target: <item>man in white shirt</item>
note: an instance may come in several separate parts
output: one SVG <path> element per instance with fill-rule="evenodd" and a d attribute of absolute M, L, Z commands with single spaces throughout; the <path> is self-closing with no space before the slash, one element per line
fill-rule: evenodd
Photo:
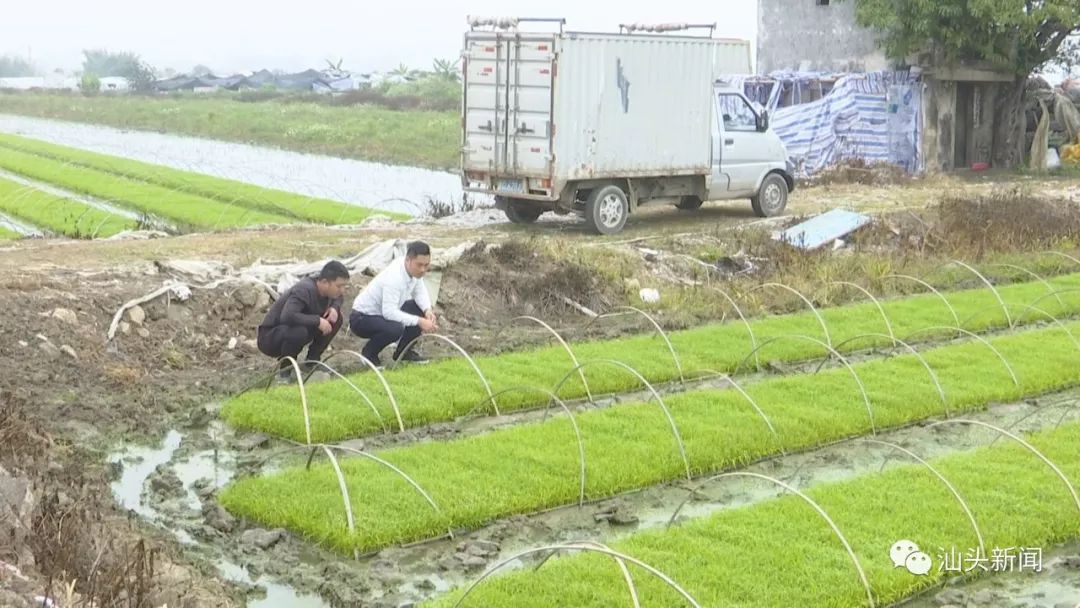
<path fill-rule="evenodd" d="M 355 299 L 350 317 L 350 330 L 356 335 L 369 340 L 360 353 L 376 366 L 382 365 L 379 356 L 388 344 L 396 342 L 397 348 L 393 359 L 416 363 L 426 363 L 425 359 L 413 348 L 403 352 L 422 333 L 432 333 L 439 329 L 426 286 L 422 278 L 426 273 L 430 264 L 430 247 L 425 243 L 417 241 L 409 244 L 405 258 L 393 261 L 370 282 Z"/>

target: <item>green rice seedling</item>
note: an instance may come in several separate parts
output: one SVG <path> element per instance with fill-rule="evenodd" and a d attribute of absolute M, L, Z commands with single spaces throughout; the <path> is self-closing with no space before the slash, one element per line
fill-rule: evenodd
<path fill-rule="evenodd" d="M 378 211 L 337 201 L 306 196 L 201 174 L 62 146 L 7 134 L 0 134 L 0 148 L 19 151 L 65 163 L 212 199 L 220 202 L 292 217 L 305 221 L 330 224 L 352 224 L 361 222 L 376 213 L 396 219 L 406 219 L 406 215 Z"/>
<path fill-rule="evenodd" d="M 202 229 L 220 229 L 256 225 L 297 223 L 295 219 L 218 201 L 141 182 L 128 180 L 109 174 L 13 150 L 7 148 L 0 156 L 0 168 L 71 191 L 105 200 L 118 206 L 145 212 L 185 226 L 191 226 Z"/>
<path fill-rule="evenodd" d="M 76 238 L 108 237 L 125 230 L 136 229 L 137 221 L 78 201 L 53 195 L 9 180 L 0 179 L 0 211 L 13 217 L 54 233 Z"/>
<path fill-rule="evenodd" d="M 491 413 L 495 411 L 484 385 L 468 361 L 457 358 L 386 372 L 386 378 L 394 394 L 404 426 L 409 427 L 453 419 L 471 413 Z M 742 323 L 724 323 L 670 333 L 670 340 L 683 370 L 730 373 L 753 368 L 754 358 L 746 359 L 753 348 L 779 336 L 802 335 L 826 341 L 825 331 L 814 314 L 806 313 L 761 318 L 750 323 L 755 338 Z M 917 343 L 953 336 L 957 332 L 938 328 L 955 326 L 957 319 L 971 332 L 1007 327 L 1005 316 L 994 293 L 985 288 L 950 293 L 946 296 L 952 310 L 933 293 L 881 302 L 895 336 Z M 502 413 L 545 403 L 549 397 L 536 392 L 522 391 L 497 394 L 515 387 L 554 388 L 564 377 L 567 381 L 557 393 L 564 399 L 586 397 L 585 385 L 570 371 L 574 367 L 566 350 L 557 344 L 524 352 L 476 358 L 476 363 L 496 393 L 495 402 Z M 381 421 L 351 387 L 341 381 L 320 382 L 307 386 L 312 436 L 315 441 L 329 441 L 379 432 L 385 425 L 396 426 L 396 415 L 379 379 L 367 372 L 348 377 L 373 401 L 380 412 Z M 295 440 L 306 440 L 305 424 L 296 385 L 249 391 L 226 402 L 222 415 L 236 428 L 259 430 Z M 651 382 L 677 381 L 680 375 L 665 341 L 648 334 L 628 338 L 573 344 L 571 348 L 579 361 L 615 360 L 632 366 Z M 889 345 L 887 337 L 850 342 L 850 338 L 870 333 L 887 334 L 883 314 L 872 302 L 820 310 L 821 318 L 828 330 L 828 339 L 843 352 Z M 1019 324 L 1042 323 L 1047 319 L 1023 307 L 1038 301 L 1037 308 L 1059 317 L 1080 313 L 1080 292 L 1064 292 L 1048 298 L 1049 288 L 1038 281 L 998 287 L 998 292 Z M 828 352 L 819 344 L 803 339 L 782 339 L 764 346 L 759 353 L 760 361 L 796 362 L 821 357 Z M 608 365 L 591 364 L 582 370 L 592 394 L 621 392 L 641 385 L 632 374 Z M 1080 275 L 1064 275 L 1048 280 L 1054 291 L 1080 288 Z"/>
<path fill-rule="evenodd" d="M 0 240 L 13 240 L 21 238 L 23 236 L 19 233 L 4 227 L 0 225 Z"/>
<path fill-rule="evenodd" d="M 337 478 L 329 465 L 289 468 L 273 475 L 240 479 L 220 494 L 221 503 L 233 513 L 270 527 L 287 527 L 314 541 L 344 551 L 373 549 L 437 536 L 451 527 L 475 527 L 498 518 L 578 502 L 581 497 L 581 448 L 585 463 L 585 499 L 596 499 L 688 476 L 699 476 L 742 466 L 759 459 L 870 433 L 872 428 L 863 398 L 848 369 L 841 368 L 765 380 L 745 386 L 746 393 L 767 417 L 776 435 L 746 397 L 734 390 L 699 390 L 671 396 L 664 400 L 677 428 L 677 438 L 659 402 L 626 404 L 574 414 L 582 445 L 565 415 L 452 441 L 425 442 L 381 451 L 374 454 L 404 471 L 430 494 L 439 509 L 432 508 L 402 477 L 370 460 L 346 457 L 343 461 L 357 532 L 349 534 Z M 866 388 L 878 429 L 891 428 L 951 412 L 955 414 L 999 402 L 1055 391 L 1080 384 L 1080 350 L 1069 333 L 1058 327 L 997 336 L 987 342 L 969 341 L 927 350 L 921 354 L 940 380 L 948 403 L 943 403 L 920 360 L 912 355 L 870 360 L 852 366 Z M 1080 331 L 1080 323 L 1066 326 L 1073 333 Z M 680 441 L 688 458 L 682 459 Z"/>
<path fill-rule="evenodd" d="M 952 492 L 925 467 L 914 463 L 844 482 L 817 486 L 804 493 L 828 514 L 853 551 L 858 567 L 828 523 L 805 501 L 792 494 L 750 506 L 726 510 L 672 528 L 643 531 L 612 543 L 611 548 L 656 567 L 683 587 L 702 606 L 753 608 L 764 606 L 796 606 L 808 608 L 862 608 L 869 603 L 858 569 L 864 572 L 876 606 L 886 606 L 938 585 L 958 572 L 992 575 L 994 571 L 1032 572 L 1041 565 L 1042 548 L 1080 536 L 1080 514 L 1068 488 L 1057 475 L 1031 452 L 1010 440 L 985 448 L 933 460 L 930 464 L 953 485 L 970 509 L 982 536 L 982 543 Z M 628 605 L 628 588 L 611 557 L 592 554 L 558 557 L 538 570 L 527 568 L 483 581 L 460 605 L 464 608 L 482 606 L 546 607 L 551 606 L 601 607 Z M 1080 425 L 1072 424 L 1026 437 L 1073 481 L 1080 480 Z M 689 606 L 683 598 L 638 567 L 630 566 L 642 606 Z M 921 576 L 893 564 L 891 545 L 902 540 L 912 541 L 931 561 L 929 573 Z M 434 608 L 458 606 L 463 588 L 424 604 Z M 769 484 L 760 478 L 746 483 Z"/>

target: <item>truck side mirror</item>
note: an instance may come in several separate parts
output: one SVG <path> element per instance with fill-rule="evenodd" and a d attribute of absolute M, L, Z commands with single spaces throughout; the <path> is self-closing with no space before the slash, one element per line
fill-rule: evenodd
<path fill-rule="evenodd" d="M 769 116 L 767 110 L 762 110 L 761 114 L 757 115 L 757 122 L 756 127 L 758 132 L 766 132 L 769 128 Z"/>

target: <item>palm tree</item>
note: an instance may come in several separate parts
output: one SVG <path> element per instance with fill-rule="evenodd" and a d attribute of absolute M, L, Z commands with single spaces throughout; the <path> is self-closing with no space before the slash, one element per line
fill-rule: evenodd
<path fill-rule="evenodd" d="M 438 77 L 450 80 L 457 81 L 460 76 L 456 63 L 451 60 L 440 59 L 436 58 L 433 63 L 434 72 Z"/>
<path fill-rule="evenodd" d="M 328 59 L 324 60 L 327 62 L 328 66 L 327 72 L 333 75 L 343 75 L 344 73 L 342 66 L 343 62 L 343 58 L 339 58 L 336 64 Z"/>
<path fill-rule="evenodd" d="M 389 72 L 390 75 L 399 77 L 403 79 L 407 79 L 415 74 L 415 70 L 410 69 L 406 64 L 402 63 L 397 67 Z"/>

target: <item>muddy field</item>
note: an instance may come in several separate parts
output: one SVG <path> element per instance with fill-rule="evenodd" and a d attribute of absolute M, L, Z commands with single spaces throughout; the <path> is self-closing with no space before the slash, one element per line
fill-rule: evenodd
<path fill-rule="evenodd" d="M 741 202 L 684 214 L 663 206 L 643 211 L 619 237 L 600 239 L 587 234 L 579 222 L 544 218 L 535 228 L 512 227 L 488 209 L 435 221 L 338 229 L 299 228 L 121 241 L 28 240 L 0 249 L 0 437 L 0 507 L 9 518 L 0 523 L 0 591 L 0 606 L 24 607 L 47 595 L 59 606 L 404 606 L 473 579 L 492 561 L 528 545 L 565 540 L 608 540 L 634 530 L 667 525 L 679 505 L 682 519 L 768 498 L 775 492 L 740 481 L 708 485 L 693 493 L 684 484 L 659 487 L 586 506 L 503 520 L 451 539 L 386 550 L 353 562 L 320 550 L 282 531 L 259 529 L 231 517 L 214 501 L 215 491 L 238 474 L 262 471 L 281 463 L 280 445 L 264 436 L 236 435 L 216 418 L 222 400 L 256 381 L 272 364 L 254 349 L 254 329 L 270 304 L 268 292 L 254 285 L 232 284 L 192 290 L 190 298 L 158 297 L 121 316 L 113 340 L 106 336 L 119 308 L 175 278 L 161 263 L 179 260 L 223 261 L 238 268 L 261 261 L 318 261 L 351 256 L 387 239 L 424 238 L 439 250 L 466 245 L 465 254 L 441 271 L 439 303 L 443 330 L 475 354 L 549 343 L 551 334 L 512 322 L 520 314 L 545 318 L 571 341 L 650 330 L 637 317 L 594 320 L 589 314 L 628 304 L 643 306 L 642 290 L 655 288 L 661 299 L 648 307 L 667 329 L 732 318 L 733 311 L 709 287 L 724 287 L 750 315 L 792 311 L 804 305 L 792 297 L 763 297 L 750 289 L 771 280 L 793 285 L 824 306 L 862 298 L 861 294 L 821 290 L 823 278 L 861 282 L 900 272 L 930 277 L 942 287 L 979 286 L 976 278 L 936 270 L 954 258 L 989 264 L 1024 258 L 1028 268 L 1046 274 L 1076 271 L 1065 258 L 1031 254 L 1053 248 L 1078 230 L 1070 185 L 1057 181 L 1024 182 L 1022 191 L 1007 193 L 1015 178 L 948 178 L 881 185 L 832 183 L 795 192 L 790 217 L 762 223 Z M 1076 543 L 1052 549 L 1044 578 L 999 578 L 920 599 L 914 605 L 1070 606 L 1077 600 L 1079 549 Z M 875 471 L 891 462 L 879 448 L 846 443 L 755 464 L 752 469 L 785 478 L 799 487 Z M 825 252 L 797 252 L 770 239 L 773 231 L 837 205 L 875 213 L 875 224 Z M 988 436 L 973 431 L 924 433 L 915 427 L 889 435 L 933 455 L 988 443 Z M 1039 410 L 1040 402 L 1001 404 L 978 416 L 1007 425 Z M 420 439 L 484 432 L 489 422 L 478 420 L 419 429 Z M 1060 415 L 1031 415 L 1018 429 L 1036 429 L 1060 423 Z M 881 295 L 901 295 L 912 290 L 878 281 Z M 359 349 L 360 339 L 341 335 L 334 347 Z M 370 277 L 355 277 L 345 300 L 350 301 Z M 1000 266 L 1000 281 L 1021 279 Z"/>

